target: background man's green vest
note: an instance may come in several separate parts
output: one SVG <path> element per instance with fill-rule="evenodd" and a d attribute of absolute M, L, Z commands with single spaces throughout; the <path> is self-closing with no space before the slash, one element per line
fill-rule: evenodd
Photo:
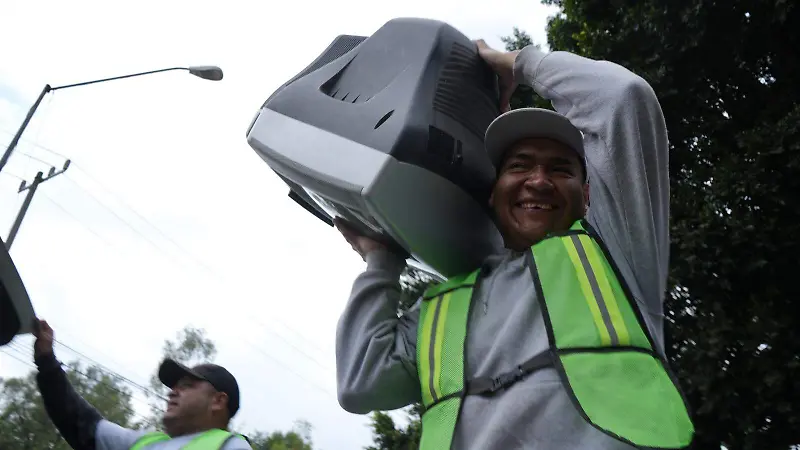
<path fill-rule="evenodd" d="M 480 271 L 452 278 L 427 290 L 422 301 L 417 348 L 417 363 L 423 403 L 421 450 L 449 449 L 465 395 L 490 395 L 516 382 L 533 372 L 548 367 L 555 368 L 580 415 L 591 424 L 608 435 L 639 448 L 684 449 L 692 442 L 694 430 L 685 400 L 665 360 L 658 351 L 636 303 L 596 232 L 583 220 L 578 220 L 567 232 L 552 234 L 533 246 L 527 256 L 548 334 L 549 349 L 520 364 L 514 371 L 489 378 L 465 379 L 465 346 L 473 289 Z"/>
<path fill-rule="evenodd" d="M 218 429 L 212 429 L 201 434 L 184 446 L 181 450 L 219 450 L 229 439 L 239 435 L 232 433 L 229 431 Z M 154 432 L 143 435 L 129 450 L 143 450 L 149 445 L 171 439 L 169 435 L 161 432 Z"/>

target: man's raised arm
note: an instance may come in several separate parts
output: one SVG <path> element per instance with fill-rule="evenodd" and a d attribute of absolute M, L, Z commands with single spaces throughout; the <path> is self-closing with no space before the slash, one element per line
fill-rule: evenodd
<path fill-rule="evenodd" d="M 588 219 L 598 230 L 616 261 L 626 261 L 644 298 L 636 298 L 650 314 L 661 315 L 669 262 L 669 187 L 667 131 L 662 111 L 654 91 L 644 79 L 615 63 L 590 59 L 562 51 L 545 53 L 530 45 L 517 54 L 514 66 L 516 82 L 531 86 L 540 96 L 551 101 L 555 109 L 583 132 L 590 188 L 590 205 Z"/>
<path fill-rule="evenodd" d="M 355 280 L 349 301 L 338 323 L 336 341 L 337 380 L 339 402 L 344 409 L 351 413 L 362 414 L 378 410 L 392 410 L 420 401 L 420 387 L 416 371 L 416 338 L 419 309 L 412 309 L 398 318 L 397 311 L 401 295 L 399 278 L 406 261 L 383 248 L 361 249 L 357 238 L 340 228 L 343 234 L 364 257 L 368 268 Z"/>

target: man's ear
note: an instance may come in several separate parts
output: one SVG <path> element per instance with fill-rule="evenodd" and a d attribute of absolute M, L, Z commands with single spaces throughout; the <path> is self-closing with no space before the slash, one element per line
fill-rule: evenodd
<path fill-rule="evenodd" d="M 584 203 L 585 207 L 584 210 L 584 214 L 588 213 L 588 211 L 590 204 L 590 189 L 588 181 L 587 183 L 584 183 L 583 189 Z"/>
<path fill-rule="evenodd" d="M 220 411 L 228 409 L 228 397 L 226 393 L 222 392 L 217 392 L 214 396 L 211 406 L 213 410 L 220 410 Z"/>

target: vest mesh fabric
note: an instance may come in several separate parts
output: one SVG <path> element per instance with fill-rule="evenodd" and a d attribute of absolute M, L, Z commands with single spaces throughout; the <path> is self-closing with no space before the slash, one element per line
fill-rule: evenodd
<path fill-rule="evenodd" d="M 577 410 L 592 425 L 612 437 L 641 448 L 682 449 L 691 443 L 694 431 L 686 403 L 663 357 L 658 353 L 637 305 L 599 238 L 585 221 L 577 221 L 569 231 L 548 237 L 532 247 L 529 257 L 529 264 L 546 325 L 550 344 L 548 354 Z M 465 345 L 471 298 L 479 271 L 452 279 L 427 291 L 422 304 L 417 351 L 417 361 L 425 410 L 422 419 L 421 450 L 450 448 L 467 382 L 464 376 Z"/>

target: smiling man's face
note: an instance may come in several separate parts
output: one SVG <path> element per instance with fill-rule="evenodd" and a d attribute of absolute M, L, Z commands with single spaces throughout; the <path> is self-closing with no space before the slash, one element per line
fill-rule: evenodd
<path fill-rule="evenodd" d="M 542 239 L 549 232 L 566 230 L 585 213 L 589 192 L 585 179 L 584 170 L 577 153 L 567 146 L 555 140 L 544 138 L 535 138 L 518 142 L 508 150 L 502 163 L 490 199 L 490 205 L 495 213 L 497 224 L 503 234 L 507 248 L 523 251 Z"/>

